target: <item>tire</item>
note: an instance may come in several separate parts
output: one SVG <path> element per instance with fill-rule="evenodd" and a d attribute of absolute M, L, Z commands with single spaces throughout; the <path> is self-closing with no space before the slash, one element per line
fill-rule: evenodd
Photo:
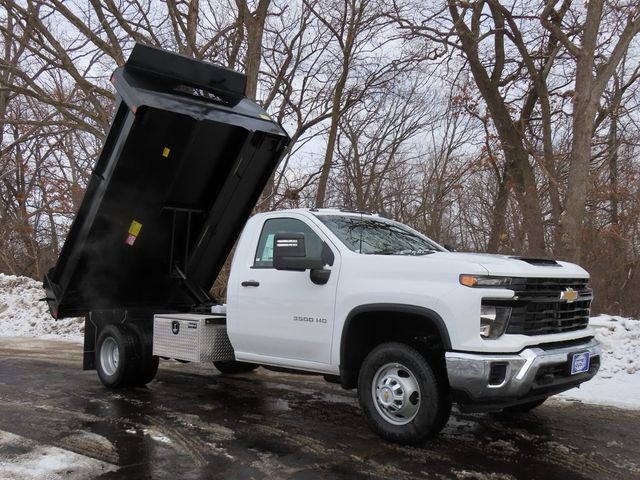
<path fill-rule="evenodd" d="M 385 440 L 402 444 L 417 444 L 438 434 L 449 419 L 452 404 L 449 388 L 445 377 L 432 367 L 433 361 L 428 361 L 420 352 L 408 345 L 394 342 L 380 345 L 372 350 L 364 360 L 358 378 L 358 395 L 361 407 L 372 429 Z"/>
<path fill-rule="evenodd" d="M 524 413 L 528 412 L 542 405 L 547 399 L 547 397 L 540 399 L 521 404 L 515 405 L 508 407 L 504 408 L 501 413 L 511 414 Z"/>
<path fill-rule="evenodd" d="M 99 335 L 96 347 L 95 359 L 96 369 L 101 382 L 108 388 L 117 388 L 130 385 L 138 370 L 138 355 L 137 340 L 135 334 L 123 325 L 120 324 L 116 325 L 109 325 L 104 328 Z"/>
<path fill-rule="evenodd" d="M 234 359 L 230 361 L 214 361 L 213 364 L 221 373 L 230 375 L 249 372 L 255 370 L 259 365 L 251 363 L 235 361 Z"/>
<path fill-rule="evenodd" d="M 129 328 L 136 336 L 139 357 L 137 363 L 138 368 L 131 381 L 131 385 L 139 386 L 143 386 L 149 383 L 155 378 L 159 364 L 159 357 L 153 355 L 153 335 L 152 331 L 145 329 L 141 324 L 133 323 L 128 325 Z"/>

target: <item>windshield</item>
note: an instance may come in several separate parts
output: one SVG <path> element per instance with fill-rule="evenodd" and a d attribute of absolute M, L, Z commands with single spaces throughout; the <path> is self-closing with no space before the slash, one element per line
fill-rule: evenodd
<path fill-rule="evenodd" d="M 400 224 L 365 217 L 330 215 L 317 215 L 317 218 L 321 221 L 351 250 L 358 253 L 367 254 L 408 255 L 426 255 L 442 249 L 437 245 Z"/>

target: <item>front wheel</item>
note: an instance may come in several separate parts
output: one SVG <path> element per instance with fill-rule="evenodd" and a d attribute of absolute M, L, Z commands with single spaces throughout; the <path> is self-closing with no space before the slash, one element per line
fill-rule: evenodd
<path fill-rule="evenodd" d="M 435 435 L 444 427 L 450 415 L 451 407 L 451 399 L 446 381 L 417 350 L 405 344 L 392 342 L 380 345 L 370 352 L 363 362 L 358 379 L 358 393 L 360 404 L 373 430 L 386 440 L 404 444 L 415 444 Z"/>

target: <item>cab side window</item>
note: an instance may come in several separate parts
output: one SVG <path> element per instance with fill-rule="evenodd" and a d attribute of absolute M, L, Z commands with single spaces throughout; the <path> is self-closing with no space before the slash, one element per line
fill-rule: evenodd
<path fill-rule="evenodd" d="M 254 268 L 273 268 L 273 254 L 274 238 L 277 233 L 301 233 L 305 234 L 305 243 L 307 256 L 319 258 L 321 255 L 323 242 L 319 236 L 306 224 L 298 219 L 286 218 L 277 218 L 267 220 L 264 225 L 259 239 L 254 262 Z"/>

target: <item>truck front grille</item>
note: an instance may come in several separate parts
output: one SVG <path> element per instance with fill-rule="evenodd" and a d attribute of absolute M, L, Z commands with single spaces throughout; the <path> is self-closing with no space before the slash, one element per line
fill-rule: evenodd
<path fill-rule="evenodd" d="M 512 334 L 539 335 L 550 334 L 585 329 L 588 325 L 592 292 L 586 279 L 525 278 L 515 280 L 511 287 L 516 291 L 517 300 L 512 303 L 512 313 L 506 333 Z M 561 299 L 561 293 L 570 288 L 577 292 L 578 298 L 572 302 Z"/>

